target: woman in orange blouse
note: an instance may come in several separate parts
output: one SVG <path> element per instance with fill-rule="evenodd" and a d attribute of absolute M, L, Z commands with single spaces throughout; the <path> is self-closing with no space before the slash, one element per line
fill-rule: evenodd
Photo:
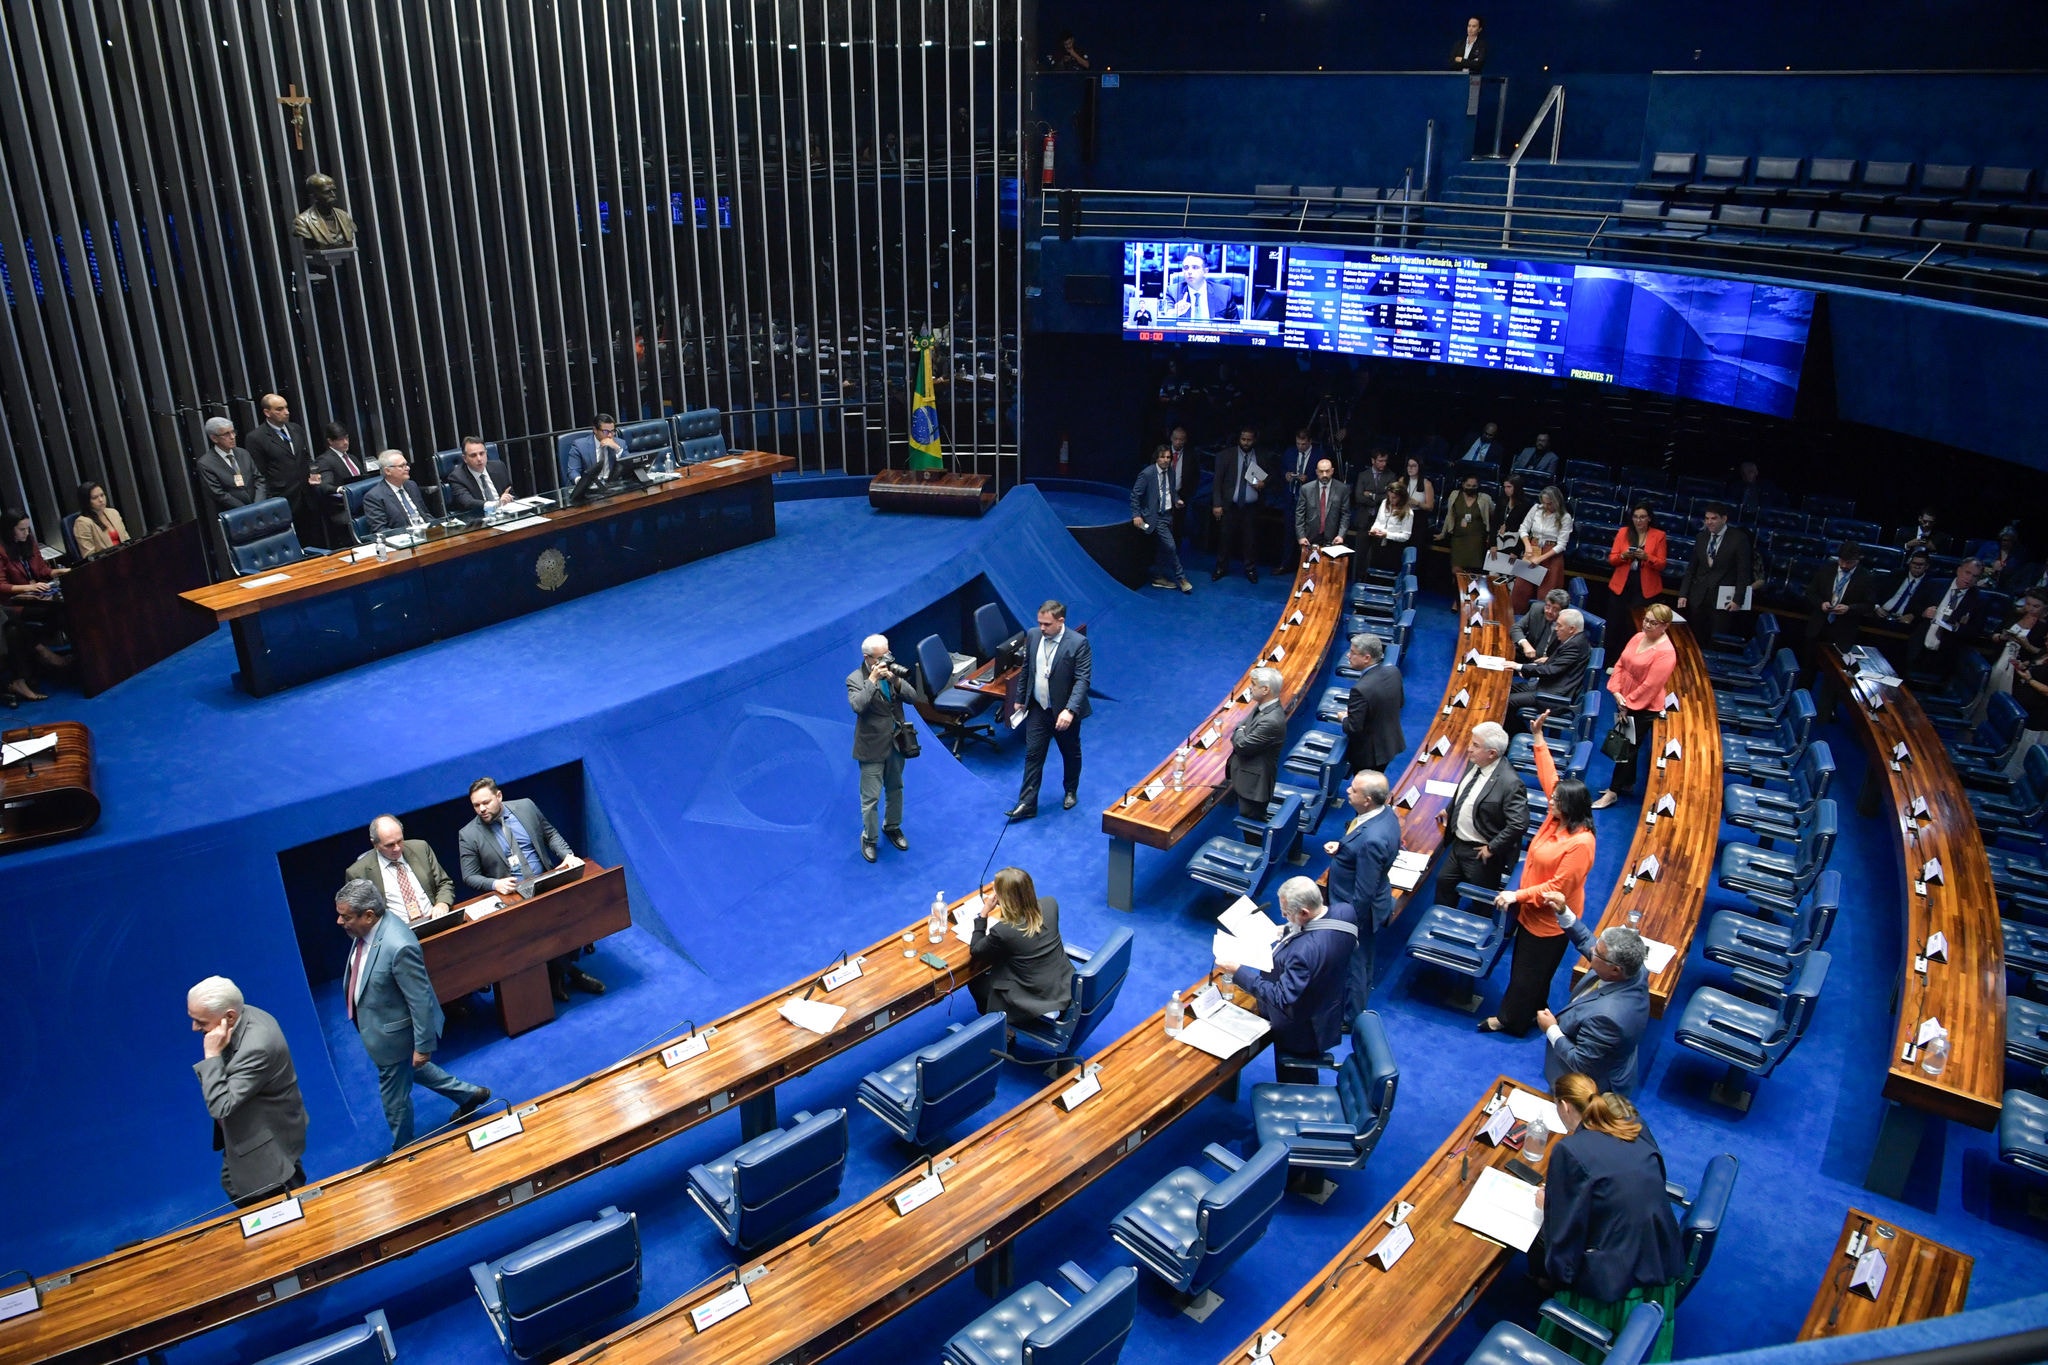
<path fill-rule="evenodd" d="M 1619 642 L 1634 635 L 1634 610 L 1656 600 L 1663 592 L 1662 573 L 1669 559 L 1666 533 L 1654 526 L 1654 509 L 1640 501 L 1631 508 L 1630 523 L 1617 530 L 1608 558 L 1614 570 L 1608 583 L 1607 625 L 1604 640 Z"/>
<path fill-rule="evenodd" d="M 1550 712 L 1537 716 L 1532 729 L 1537 774 L 1549 801 L 1548 813 L 1529 846 L 1519 889 L 1501 891 L 1494 900 L 1499 908 L 1516 907 L 1516 928 L 1510 978 L 1496 1014 L 1477 1025 L 1478 1031 L 1525 1035 L 1535 1023 L 1537 1011 L 1547 1006 L 1549 986 L 1568 944 L 1555 912 L 1546 906 L 1545 893 L 1558 892 L 1575 913 L 1584 916 L 1584 884 L 1596 858 L 1590 794 L 1582 780 L 1559 779 L 1548 745 L 1542 741 L 1542 727 Z"/>
<path fill-rule="evenodd" d="M 1666 636 L 1675 615 L 1670 607 L 1659 602 L 1645 609 L 1640 632 L 1622 649 L 1611 671 L 1607 689 L 1616 699 L 1618 721 L 1623 715 L 1634 721 L 1634 746 L 1627 759 L 1616 762 L 1609 785 L 1592 807 L 1597 810 L 1617 804 L 1622 794 L 1634 795 L 1638 781 L 1641 751 L 1652 743 L 1652 724 L 1661 713 L 1675 662 L 1675 648 Z"/>

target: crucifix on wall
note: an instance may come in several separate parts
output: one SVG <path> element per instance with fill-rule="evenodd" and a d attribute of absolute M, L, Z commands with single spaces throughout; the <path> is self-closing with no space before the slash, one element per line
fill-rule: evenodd
<path fill-rule="evenodd" d="M 277 97 L 277 103 L 286 107 L 293 132 L 295 149 L 304 150 L 303 135 L 305 127 L 306 111 L 311 102 L 309 95 L 302 95 L 297 90 L 296 84 L 292 83 L 288 88 L 288 96 Z"/>

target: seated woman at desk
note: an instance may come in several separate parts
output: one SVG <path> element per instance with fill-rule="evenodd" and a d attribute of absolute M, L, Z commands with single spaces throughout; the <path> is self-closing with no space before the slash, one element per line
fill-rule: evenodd
<path fill-rule="evenodd" d="M 1661 1153 L 1632 1104 L 1620 1094 L 1600 1092 L 1588 1076 L 1571 1072 L 1558 1078 L 1553 1095 L 1567 1134 L 1550 1148 L 1545 1184 L 1537 1193 L 1543 1216 L 1541 1239 L 1530 1249 L 1531 1266 L 1565 1307 L 1617 1331 L 1637 1302 L 1656 1301 L 1664 1309 L 1664 1324 L 1647 1359 L 1658 1362 L 1671 1360 L 1678 1281 L 1685 1270 L 1680 1233 L 1665 1187 L 1665 1166 Z M 1541 1338 L 1587 1361 L 1598 1362 L 1600 1353 L 1546 1321 L 1537 1328 Z"/>
<path fill-rule="evenodd" d="M 53 648 L 64 639 L 64 611 L 55 578 L 64 571 L 53 569 L 43 558 L 28 514 L 16 508 L 0 512 L 0 610 L 4 615 L 8 652 L 19 675 L 7 689 L 23 699 L 42 700 L 31 684 L 46 673 L 62 673 L 70 667 L 70 660 Z"/>
<path fill-rule="evenodd" d="M 104 486 L 96 481 L 88 481 L 80 486 L 78 496 L 79 517 L 73 524 L 73 532 L 81 556 L 88 558 L 128 542 L 129 534 L 121 514 L 110 505 Z"/>
<path fill-rule="evenodd" d="M 969 983 L 979 1012 L 1003 1011 L 1012 1022 L 1030 1022 L 1065 1009 L 1071 1000 L 1073 969 L 1066 956 L 1059 931 L 1057 900 L 1037 897 L 1030 874 L 1011 866 L 995 873 L 993 906 L 973 921 L 970 956 L 989 965 L 989 970 Z"/>

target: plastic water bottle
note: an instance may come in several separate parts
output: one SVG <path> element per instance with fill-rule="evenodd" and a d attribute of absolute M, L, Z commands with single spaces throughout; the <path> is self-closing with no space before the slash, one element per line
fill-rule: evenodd
<path fill-rule="evenodd" d="M 1189 748 L 1185 743 L 1176 750 L 1172 775 L 1172 789 L 1176 794 L 1184 792 Z"/>
<path fill-rule="evenodd" d="M 943 891 L 936 893 L 929 912 L 927 929 L 928 941 L 932 944 L 937 944 L 943 941 L 947 925 L 947 911 Z"/>
<path fill-rule="evenodd" d="M 383 533 L 379 532 L 374 536 L 375 552 L 375 557 L 380 562 L 388 561 L 390 557 L 390 547 Z"/>
<path fill-rule="evenodd" d="M 1627 922 L 1630 928 L 1639 928 L 1641 920 L 1641 911 L 1639 907 L 1631 907 L 1627 913 Z"/>
<path fill-rule="evenodd" d="M 1920 1049 L 1920 1065 L 1923 1072 L 1930 1077 L 1938 1077 L 1944 1073 L 1950 1050 L 1949 1040 L 1946 1034 L 1938 1034 Z"/>
<path fill-rule="evenodd" d="M 1171 994 L 1165 1014 L 1165 1030 L 1168 1037 L 1177 1037 L 1185 1026 L 1186 1014 L 1181 992 L 1175 989 Z"/>
<path fill-rule="evenodd" d="M 1523 1155 L 1532 1162 L 1542 1161 L 1546 1153 L 1550 1135 L 1547 1125 L 1540 1117 L 1529 1121 L 1526 1126 L 1523 1143 Z"/>

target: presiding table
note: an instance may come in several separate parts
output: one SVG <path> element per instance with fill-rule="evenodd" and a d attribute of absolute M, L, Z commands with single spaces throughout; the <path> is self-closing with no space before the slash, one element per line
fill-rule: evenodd
<path fill-rule="evenodd" d="M 772 475 L 795 467 L 793 459 L 763 452 L 743 452 L 684 468 L 677 478 L 572 506 L 552 506 L 504 521 L 432 527 L 423 542 L 380 559 L 366 549 L 312 557 L 273 572 L 242 577 L 179 594 L 192 610 L 233 628 L 242 690 L 260 696 L 775 535 Z"/>
<path fill-rule="evenodd" d="M 0 855 L 80 835 L 97 822 L 101 809 L 92 778 L 93 743 L 90 731 L 82 723 L 63 721 L 0 732 L 0 741 L 9 746 L 34 744 L 55 735 L 57 745 L 0 768 Z"/>
<path fill-rule="evenodd" d="M 426 968 L 439 1000 L 446 1002 L 494 985 L 500 1024 L 511 1037 L 552 1021 L 555 1012 L 546 963 L 587 943 L 631 927 L 623 867 L 606 868 L 585 860 L 576 879 L 530 898 L 515 892 L 506 897 L 480 896 L 412 922 L 416 932 L 426 929 L 420 940 Z M 453 916 L 461 922 L 435 933 L 434 923 Z"/>
<path fill-rule="evenodd" d="M 1847 1335 L 1953 1314 L 1963 1309 L 1975 1261 L 1968 1255 L 1852 1208 L 1834 1247 L 1833 1258 L 1797 1339 L 1802 1341 Z M 1852 1234 L 1867 1238 L 1867 1247 L 1882 1253 L 1887 1268 L 1874 1298 L 1851 1287 L 1856 1261 L 1847 1254 Z"/>

